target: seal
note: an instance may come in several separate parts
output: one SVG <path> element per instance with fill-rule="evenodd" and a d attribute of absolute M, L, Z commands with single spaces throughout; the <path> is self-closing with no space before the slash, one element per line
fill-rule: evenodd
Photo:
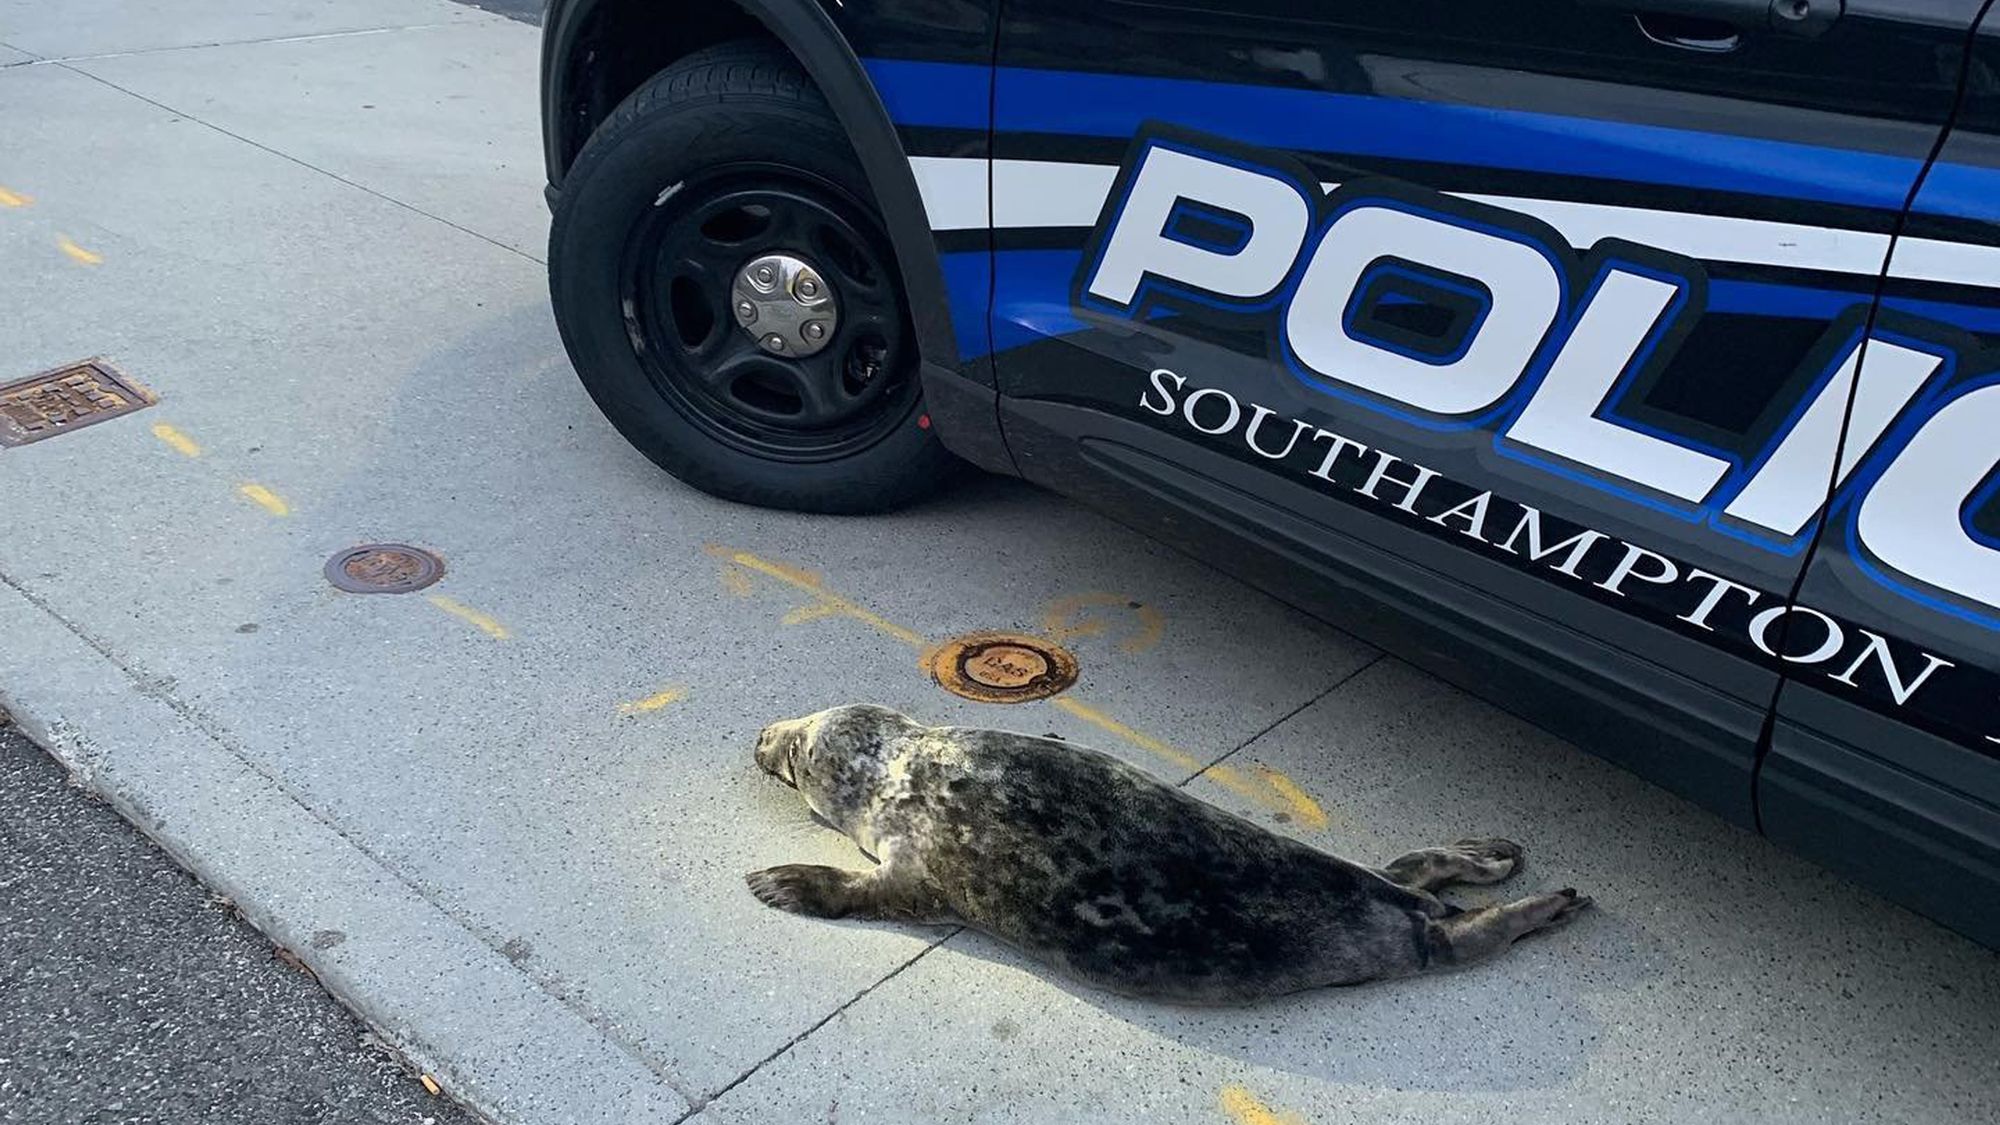
<path fill-rule="evenodd" d="M 762 769 L 795 787 L 813 812 L 854 841 L 878 865 L 867 872 L 793 863 L 750 873 L 748 887 L 765 904 L 806 916 L 968 924 L 1090 985 L 1123 994 L 1194 1004 L 1242 1004 L 1308 989 L 1351 984 L 1467 964 L 1498 954 L 1524 935 L 1565 921 L 1592 902 L 1570 888 L 1467 911 L 1446 904 L 1433 893 L 1452 883 L 1496 883 L 1520 871 L 1524 850 L 1507 840 L 1481 839 L 1413 852 L 1375 869 L 1342 859 L 1223 811 L 1108 755 L 1057 740 L 991 730 L 925 726 L 887 707 L 853 704 L 770 725 L 760 735 L 754 758 Z"/>

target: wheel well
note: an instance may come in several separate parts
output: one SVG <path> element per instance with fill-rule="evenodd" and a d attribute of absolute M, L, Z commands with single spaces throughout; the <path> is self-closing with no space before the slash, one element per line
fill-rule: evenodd
<path fill-rule="evenodd" d="M 734 39 L 757 38 L 775 42 L 791 54 L 822 94 L 854 146 L 895 249 L 923 357 L 948 369 L 960 369 L 948 293 L 923 203 L 899 138 L 864 67 L 820 5 L 792 0 L 681 0 L 667 19 L 656 0 L 573 0 L 551 6 L 551 11 L 570 11 L 579 22 L 573 33 L 558 25 L 545 31 L 545 147 L 551 191 L 556 191 L 595 129 L 623 99 L 651 77 L 688 54 Z M 990 374 L 978 380 L 991 386 Z"/>
<path fill-rule="evenodd" d="M 650 77 L 685 56 L 712 45 L 743 38 L 763 38 L 776 42 L 765 27 L 732 0 L 684 0 L 674 6 L 671 18 L 663 18 L 660 6 L 652 0 L 603 0 L 593 8 L 575 38 L 562 96 L 563 126 L 558 138 L 560 166 L 566 172 L 598 124 L 627 96 Z"/>

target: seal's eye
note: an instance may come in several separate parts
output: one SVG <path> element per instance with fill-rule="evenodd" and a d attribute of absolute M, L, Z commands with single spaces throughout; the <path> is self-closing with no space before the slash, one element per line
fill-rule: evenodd
<path fill-rule="evenodd" d="M 756 764 L 768 773 L 791 785 L 796 785 L 795 777 L 797 749 L 801 741 L 800 732 L 783 729 L 790 724 L 772 724 L 761 732 L 755 753 Z"/>

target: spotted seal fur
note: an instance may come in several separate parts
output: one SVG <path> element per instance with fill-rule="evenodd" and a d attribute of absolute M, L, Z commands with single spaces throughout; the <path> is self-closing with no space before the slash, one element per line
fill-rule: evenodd
<path fill-rule="evenodd" d="M 770 725 L 761 734 L 754 757 L 761 768 L 797 788 L 811 810 L 848 836 L 879 865 L 865 873 L 797 863 L 754 872 L 746 880 L 761 902 L 802 915 L 966 924 L 986 932 L 1086 982 L 1114 992 L 1196 1004 L 1228 1004 L 1466 964 L 1498 953 L 1525 934 L 1563 922 L 1592 901 L 1567 889 L 1468 911 L 1444 904 L 1432 892 L 1453 882 L 1497 883 L 1521 869 L 1523 849 L 1506 839 L 1471 840 L 1410 853 L 1377 870 L 1338 858 L 1205 803 L 1105 754 L 1053 739 L 989 730 L 926 727 L 885 706 L 850 705 Z"/>

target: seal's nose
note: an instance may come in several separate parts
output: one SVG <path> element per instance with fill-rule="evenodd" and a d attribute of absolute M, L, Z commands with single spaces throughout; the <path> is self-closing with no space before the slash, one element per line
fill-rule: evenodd
<path fill-rule="evenodd" d="M 791 764 L 786 759 L 787 733 L 792 723 L 778 722 L 766 726 L 760 733 L 755 754 L 755 761 L 760 768 L 788 784 L 795 784 L 791 771 Z"/>
<path fill-rule="evenodd" d="M 773 758 L 773 749 L 777 743 L 776 731 L 777 723 L 763 728 L 760 732 L 755 751 L 755 760 L 758 766 L 767 772 L 776 773 L 775 764 Z"/>

